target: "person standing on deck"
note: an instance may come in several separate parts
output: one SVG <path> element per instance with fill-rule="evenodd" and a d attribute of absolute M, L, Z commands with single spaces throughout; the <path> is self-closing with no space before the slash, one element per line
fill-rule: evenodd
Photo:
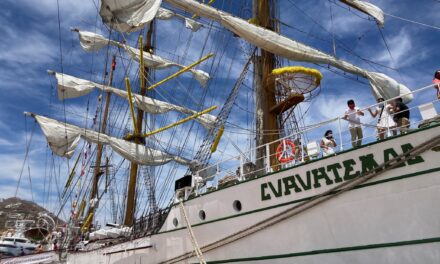
<path fill-rule="evenodd" d="M 408 107 L 405 103 L 404 105 L 402 98 L 398 97 L 395 101 L 395 109 L 394 120 L 397 124 L 397 128 L 399 128 L 400 134 L 405 134 L 407 133 L 410 126 L 410 122 L 409 120 L 410 116 L 410 112 Z"/>
<path fill-rule="evenodd" d="M 435 84 L 434 87 L 437 91 L 437 97 L 440 101 L 440 70 L 437 70 L 434 75 L 433 83 Z"/>
<path fill-rule="evenodd" d="M 368 108 L 368 110 L 372 117 L 374 118 L 377 116 L 378 116 L 377 127 L 377 138 L 380 139 L 384 139 L 385 137 L 385 129 L 381 126 L 380 126 L 383 113 L 384 109 L 384 103 L 383 105 L 384 99 L 382 98 L 378 98 L 377 101 L 377 105 L 374 111 L 371 110 L 371 108 Z"/>
<path fill-rule="evenodd" d="M 324 135 L 320 143 L 320 146 L 323 152 L 323 157 L 329 156 L 330 155 L 335 154 L 334 149 L 337 145 L 335 139 L 333 138 L 333 134 L 332 130 L 327 130 Z"/>
<path fill-rule="evenodd" d="M 363 135 L 360 120 L 360 116 L 364 116 L 364 113 L 358 109 L 355 105 L 355 101 L 351 99 L 347 101 L 348 108 L 345 112 L 344 117 L 348 122 L 349 120 L 349 129 L 351 136 L 351 140 L 353 148 L 361 146 L 362 142 Z"/>
<path fill-rule="evenodd" d="M 378 106 L 374 112 L 369 108 L 368 110 L 372 116 L 373 118 L 379 115 L 378 120 L 377 128 L 378 134 L 378 138 L 380 139 L 384 139 L 388 134 L 388 130 L 392 131 L 393 136 L 396 135 L 396 124 L 394 120 L 393 121 L 394 105 L 391 101 L 386 103 Z M 379 103 L 384 102 L 384 98 L 380 98 L 376 101 Z"/>

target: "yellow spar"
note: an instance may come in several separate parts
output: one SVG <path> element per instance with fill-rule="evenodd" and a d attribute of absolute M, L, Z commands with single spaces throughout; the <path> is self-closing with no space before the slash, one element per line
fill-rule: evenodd
<path fill-rule="evenodd" d="M 153 89 L 162 84 L 188 71 L 204 61 L 214 56 L 215 55 L 211 53 L 207 55 L 200 60 L 182 69 L 166 78 L 151 86 L 146 89 L 150 90 Z"/>
<path fill-rule="evenodd" d="M 212 111 L 216 109 L 217 107 L 218 106 L 213 106 L 211 107 L 206 109 L 193 115 L 180 120 L 172 124 L 166 126 L 147 133 L 140 135 L 140 137 L 147 137 L 152 135 L 166 130 L 171 128 L 189 121 L 202 115 Z M 136 134 L 131 134 L 127 136 L 123 139 L 128 140 L 129 140 L 133 138 L 133 137 L 138 134 L 134 133 Z"/>
<path fill-rule="evenodd" d="M 141 88 L 144 88 L 145 86 L 144 70 L 144 66 L 143 49 L 143 38 L 142 34 L 139 38 L 140 56 L 139 74 L 140 80 Z"/>
<path fill-rule="evenodd" d="M 88 216 L 81 229 L 81 232 L 83 232 L 87 231 L 92 221 L 94 213 L 93 215 L 93 212 L 91 212 Z"/>
<path fill-rule="evenodd" d="M 134 109 L 132 101 L 132 97 L 131 90 L 130 82 L 128 77 L 125 78 L 127 92 L 128 96 L 128 100 L 131 114 L 134 128 L 135 134 L 138 134 L 139 132 L 138 127 L 137 129 L 136 117 L 135 119 Z"/>

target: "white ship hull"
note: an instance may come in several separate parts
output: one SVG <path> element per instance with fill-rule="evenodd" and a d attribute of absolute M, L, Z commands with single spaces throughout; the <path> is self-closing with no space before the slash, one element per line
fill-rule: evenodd
<path fill-rule="evenodd" d="M 59 258 L 57 253 L 55 252 L 44 252 L 46 253 L 41 253 L 28 255 L 17 257 L 11 257 L 3 259 L 0 259 L 0 264 L 41 264 L 58 263 Z"/>
<path fill-rule="evenodd" d="M 209 263 L 397 263 L 438 263 L 440 259 L 440 192 L 440 153 L 437 148 L 426 151 L 418 157 L 405 162 L 405 166 L 386 171 L 352 190 L 343 193 L 293 216 L 222 246 L 203 252 L 204 259 Z M 385 159 L 408 150 L 410 146 L 417 147 L 428 140 L 440 137 L 440 125 L 344 152 L 337 155 L 285 170 L 209 193 L 183 202 L 199 246 L 203 247 L 268 219 L 285 210 L 302 203 L 348 180 L 358 171 L 367 170 L 374 160 L 379 166 Z M 162 263 L 194 250 L 192 243 L 177 203 L 171 210 L 159 233 L 151 236 L 96 250 L 69 254 L 67 262 L 71 264 L 97 263 Z M 198 258 L 192 257 L 175 263 L 199 263 Z M 234 201 L 240 201 L 243 209 L 239 212 L 233 208 Z M 206 213 L 206 219 L 202 221 L 199 215 L 200 209 Z M 175 228 L 175 218 L 179 222 Z"/>

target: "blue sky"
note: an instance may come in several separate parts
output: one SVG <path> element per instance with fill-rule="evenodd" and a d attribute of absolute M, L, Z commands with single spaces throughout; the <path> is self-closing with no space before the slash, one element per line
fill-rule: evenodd
<path fill-rule="evenodd" d="M 23 168 L 26 145 L 34 125 L 34 121 L 22 115 L 25 110 L 84 125 L 86 116 L 90 119 L 96 108 L 98 92 L 84 98 L 60 102 L 57 98 L 54 79 L 46 74 L 46 70 L 50 69 L 98 82 L 102 81 L 106 51 L 87 53 L 80 48 L 76 33 L 69 31 L 72 26 L 109 36 L 97 13 L 98 0 L 59 0 L 60 20 L 58 24 L 57 0 L 2 0 L 0 4 L 0 30 L 2 37 L 0 44 L 0 87 L 2 94 L 0 98 L 0 183 L 0 198 L 13 196 L 21 173 L 22 177 L 18 196 L 27 199 L 32 199 L 52 210 L 57 208 L 57 189 L 63 188 L 66 178 L 66 166 L 64 160 L 53 156 L 47 146 L 39 128 L 35 127 L 28 158 Z M 440 68 L 438 47 L 440 31 L 391 17 L 385 16 L 385 27 L 382 32 L 389 46 L 389 53 L 375 23 L 365 15 L 334 1 L 321 0 L 317 1 L 280 0 L 280 20 L 292 27 L 282 26 L 280 33 L 332 54 L 332 34 L 337 44 L 336 56 L 373 71 L 382 71 L 413 90 L 430 84 L 434 71 Z M 210 31 L 205 19 L 205 27 L 200 32 L 191 34 L 179 21 L 159 21 L 157 25 L 156 45 L 158 54 L 183 64 L 189 64 L 210 51 L 217 53 L 214 62 L 202 64 L 200 68 L 207 71 L 214 77 L 209 86 L 203 103 L 199 103 L 199 99 L 204 97 L 204 90 L 193 81 L 190 75 L 185 75 L 158 90 L 153 96 L 196 109 L 206 108 L 214 104 L 221 106 L 240 72 L 244 62 L 243 51 L 251 50 L 246 43 L 235 38 L 216 23 Z M 309 124 L 335 117 L 343 113 L 347 99 L 354 98 L 361 107 L 375 102 L 365 79 L 357 81 L 355 76 L 340 76 L 329 71 L 324 67 L 309 65 L 321 70 L 324 76 L 320 96 L 313 102 L 302 105 L 303 111 L 311 107 L 305 120 Z M 440 5 L 438 1 L 430 0 L 413 1 L 407 0 L 370 0 L 389 14 L 439 27 Z M 238 154 L 232 143 L 244 149 L 249 146 L 252 136 L 248 136 L 242 131 L 232 129 L 221 142 L 220 153 L 215 158 Z M 254 125 L 244 109 L 252 105 L 251 89 L 244 87 L 237 102 L 242 108 L 234 107 L 230 122 L 251 129 Z M 184 149 L 183 154 L 191 157 L 191 146 L 197 146 L 205 131 L 196 124 L 190 123 L 185 128 L 196 127 L 190 134 L 182 134 L 170 145 L 177 145 L 188 136 L 189 140 Z M 214 4 L 235 14 L 250 17 L 249 1 L 218 1 Z M 114 86 L 123 88 L 122 79 L 126 68 L 134 78 L 135 67 L 129 68 L 128 59 L 114 50 L 109 51 L 125 58 L 119 58 Z M 136 45 L 137 33 L 123 36 L 112 32 L 112 38 L 118 40 L 126 39 L 131 45 Z M 123 122 L 114 124 L 113 135 L 120 136 L 129 118 L 125 118 Z M 350 49 L 358 56 L 385 66 L 374 66 L 344 51 L 343 47 Z M 158 120 L 155 126 L 182 118 L 170 112 L 166 120 Z M 174 71 L 167 70 L 155 73 L 157 81 Z M 308 65 L 283 60 L 283 65 Z M 161 142 L 167 142 L 171 134 L 160 136 Z M 436 95 L 431 91 L 422 94 L 427 97 Z M 32 180 L 32 192 L 30 191 L 29 176 Z M 246 85 L 251 87 L 251 80 L 247 79 Z M 116 105 L 123 105 L 123 101 L 116 101 Z"/>

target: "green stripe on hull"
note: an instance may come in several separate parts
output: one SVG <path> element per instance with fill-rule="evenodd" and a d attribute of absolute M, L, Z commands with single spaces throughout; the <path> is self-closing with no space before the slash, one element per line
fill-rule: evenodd
<path fill-rule="evenodd" d="M 228 219 L 238 217 L 245 215 L 280 207 L 297 203 L 306 201 L 311 199 L 316 196 L 311 196 L 304 198 L 295 200 L 266 207 L 238 214 L 211 220 L 201 223 L 191 225 L 194 227 L 199 226 L 219 221 L 227 220 Z M 358 189 L 368 187 L 374 185 L 385 183 L 398 180 L 409 178 L 426 174 L 440 171 L 440 167 L 422 171 L 414 173 L 398 176 L 394 177 L 373 182 L 366 183 L 356 187 L 353 189 Z M 176 229 L 160 232 L 157 234 L 162 234 L 179 230 L 186 229 L 186 227 L 182 227 Z"/>
<path fill-rule="evenodd" d="M 301 252 L 285 254 L 277 255 L 263 256 L 247 258 L 233 259 L 213 261 L 209 261 L 206 263 L 213 264 L 225 263 L 238 262 L 243 262 L 264 260 L 286 258 L 290 258 L 295 257 L 315 255 L 321 254 L 336 253 L 353 251 L 364 250 L 393 247 L 413 245 L 421 244 L 434 243 L 440 243 L 440 237 L 434 237 L 436 238 L 431 238 L 415 240 L 403 241 L 387 243 L 374 244 L 357 246 L 337 248 L 316 250 Z"/>

